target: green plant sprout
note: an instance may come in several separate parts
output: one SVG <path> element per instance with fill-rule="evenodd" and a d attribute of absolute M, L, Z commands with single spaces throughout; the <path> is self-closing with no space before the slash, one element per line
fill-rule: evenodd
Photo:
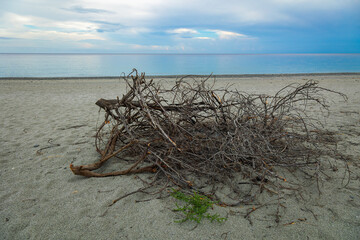
<path fill-rule="evenodd" d="M 172 189 L 171 196 L 181 201 L 185 202 L 185 206 L 180 206 L 175 202 L 177 208 L 172 210 L 177 212 L 181 212 L 186 215 L 183 219 L 176 221 L 180 223 L 184 222 L 188 220 L 193 221 L 200 223 L 203 218 L 208 218 L 212 223 L 213 221 L 222 222 L 227 220 L 227 218 L 223 218 L 216 214 L 211 214 L 207 213 L 208 209 L 213 207 L 214 202 L 212 201 L 206 196 L 201 195 L 195 192 L 193 195 L 187 195 L 180 191 Z"/>

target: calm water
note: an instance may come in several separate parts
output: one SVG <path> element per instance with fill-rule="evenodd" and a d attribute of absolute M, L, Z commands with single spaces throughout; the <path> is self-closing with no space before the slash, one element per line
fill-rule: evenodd
<path fill-rule="evenodd" d="M 134 68 L 149 75 L 173 75 L 196 74 L 266 74 L 289 73 L 314 73 L 347 72 L 360 72 L 360 54 L 275 54 L 263 55 L 259 54 L 249 55 L 245 54 L 241 55 L 181 55 L 173 54 L 175 55 L 117 54 L 0 54 L 0 77 L 78 77 L 119 76 L 123 72 L 128 73 Z"/>

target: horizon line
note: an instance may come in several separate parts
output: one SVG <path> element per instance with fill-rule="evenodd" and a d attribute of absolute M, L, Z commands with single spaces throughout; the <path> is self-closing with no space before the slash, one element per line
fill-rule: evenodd
<path fill-rule="evenodd" d="M 54 53 L 51 52 L 47 53 L 35 53 L 37 52 L 31 53 L 7 53 L 3 52 L 5 53 L 0 53 L 1 54 L 33 54 L 44 55 L 48 54 L 59 55 L 76 55 L 74 54 L 81 55 L 356 55 L 360 54 L 360 53 L 78 53 L 74 52 Z"/>

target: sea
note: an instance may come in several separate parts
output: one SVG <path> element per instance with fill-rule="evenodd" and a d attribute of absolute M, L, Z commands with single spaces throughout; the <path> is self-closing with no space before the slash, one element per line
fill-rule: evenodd
<path fill-rule="evenodd" d="M 211 75 L 260 74 L 285 74 L 308 73 L 329 73 L 360 72 L 360 54 L 6 54 L 2 53 L 0 56 L 0 78 L 21 78 L 25 77 L 34 78 L 38 77 L 45 78 L 49 77 L 53 78 L 74 77 L 117 77 L 129 73 L 134 67 L 140 72 L 144 72 L 148 75 Z"/>

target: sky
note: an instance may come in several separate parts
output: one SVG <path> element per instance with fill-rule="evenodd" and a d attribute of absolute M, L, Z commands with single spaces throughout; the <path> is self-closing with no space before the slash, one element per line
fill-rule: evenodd
<path fill-rule="evenodd" d="M 227 53 L 232 54 L 265 53 L 360 53 L 360 0 L 216 0 L 51 0 L 0 0 L 0 53 L 170 53 Z"/>

